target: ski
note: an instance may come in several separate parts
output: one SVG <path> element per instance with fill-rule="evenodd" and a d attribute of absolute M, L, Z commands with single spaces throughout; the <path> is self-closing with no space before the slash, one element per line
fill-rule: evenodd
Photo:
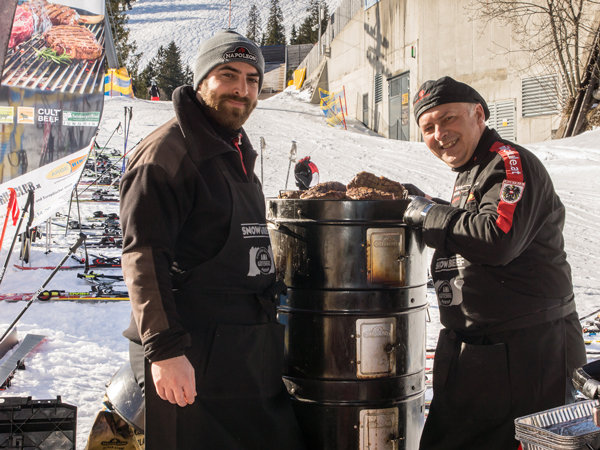
<path fill-rule="evenodd" d="M 4 357 L 8 351 L 18 344 L 17 332 L 17 328 L 15 326 L 10 333 L 10 334 L 5 337 L 0 343 L 0 360 Z"/>
<path fill-rule="evenodd" d="M 24 360 L 26 356 L 47 337 L 42 335 L 27 334 L 21 343 L 14 352 L 0 367 L 0 390 L 4 390 L 10 387 L 13 378 L 17 370 L 25 370 Z"/>
<path fill-rule="evenodd" d="M 20 270 L 51 270 L 55 269 L 55 266 L 26 266 L 15 264 L 14 267 Z M 98 264 L 89 264 L 88 268 L 95 269 L 104 269 L 121 268 L 120 262 L 113 264 L 104 264 L 106 263 Z M 76 270 L 84 268 L 80 265 L 76 266 L 63 266 L 58 270 Z"/>
<path fill-rule="evenodd" d="M 62 290 L 56 290 L 44 291 L 39 294 L 37 300 L 42 301 L 73 300 L 86 300 L 109 301 L 122 301 L 129 300 L 128 292 L 120 291 L 113 291 L 103 286 L 100 290 L 94 289 L 88 292 L 69 292 Z M 0 299 L 8 302 L 27 301 L 31 300 L 34 293 L 6 293 L 4 294 L 0 294 Z"/>

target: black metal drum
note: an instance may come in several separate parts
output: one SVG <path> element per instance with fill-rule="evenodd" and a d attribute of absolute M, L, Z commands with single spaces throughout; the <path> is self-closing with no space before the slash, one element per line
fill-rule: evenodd
<path fill-rule="evenodd" d="M 403 224 L 402 217 L 409 200 L 368 201 L 268 199 L 267 212 L 278 276 L 285 281 L 290 289 L 278 308 L 280 322 L 286 325 L 286 353 L 284 378 L 310 449 L 327 450 L 359 449 L 364 450 L 417 450 L 424 420 L 426 312 L 426 255 L 420 232 Z"/>

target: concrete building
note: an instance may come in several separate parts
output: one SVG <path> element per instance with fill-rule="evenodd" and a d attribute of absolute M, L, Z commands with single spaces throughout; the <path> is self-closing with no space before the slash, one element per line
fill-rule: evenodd
<path fill-rule="evenodd" d="M 522 144 L 551 139 L 559 126 L 561 109 L 560 78 L 558 71 L 528 65 L 528 55 L 520 52 L 512 30 L 497 23 L 486 26 L 480 21 L 472 20 L 473 14 L 469 9 L 471 0 L 344 0 L 332 16 L 322 41 L 322 49 L 315 48 L 299 67 L 307 66 L 307 83 L 331 91 L 338 91 L 345 88 L 349 116 L 360 120 L 373 130 L 390 139 L 420 141 L 421 135 L 413 116 L 412 100 L 419 86 L 425 81 L 447 75 L 471 85 L 480 92 L 489 104 L 491 115 L 488 124 L 506 138 Z"/>

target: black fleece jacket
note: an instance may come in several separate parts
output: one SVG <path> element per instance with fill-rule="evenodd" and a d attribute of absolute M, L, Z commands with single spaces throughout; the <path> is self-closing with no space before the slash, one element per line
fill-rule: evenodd
<path fill-rule="evenodd" d="M 555 306 L 572 293 L 571 270 L 564 251 L 563 229 L 565 218 L 565 209 L 554 189 L 550 176 L 543 165 L 535 155 L 524 148 L 502 139 L 496 131 L 486 128 L 470 161 L 458 170 L 451 206 L 435 205 L 429 211 L 425 220 L 423 232 L 425 243 L 436 250 L 432 262 L 431 271 L 440 304 L 441 323 L 449 329 L 464 331 L 479 330 L 520 317 L 536 313 Z"/>
<path fill-rule="evenodd" d="M 243 129 L 231 130 L 221 127 L 209 118 L 191 86 L 182 86 L 173 92 L 173 103 L 176 116 L 150 134 L 138 147 L 130 160 L 120 185 L 121 201 L 121 219 L 124 237 L 122 266 L 132 305 L 132 322 L 123 335 L 133 341 L 144 345 L 146 355 L 151 362 L 182 355 L 190 344 L 189 336 L 182 326 L 176 310 L 172 290 L 171 275 L 173 271 L 188 270 L 212 258 L 220 251 L 228 237 L 232 210 L 232 198 L 226 181 L 214 160 L 219 157 L 224 160 L 232 173 L 240 182 L 259 183 L 253 171 L 257 155 Z M 234 141 L 238 144 L 242 155 L 234 145 Z M 242 158 L 247 174 L 242 166 Z"/>

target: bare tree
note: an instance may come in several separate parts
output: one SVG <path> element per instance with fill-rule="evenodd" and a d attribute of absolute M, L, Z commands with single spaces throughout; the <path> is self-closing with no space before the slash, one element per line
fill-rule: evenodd
<path fill-rule="evenodd" d="M 528 1 L 508 0 L 471 0 L 469 7 L 472 19 L 479 19 L 484 23 L 484 27 L 495 21 L 511 27 L 513 38 L 528 59 L 524 70 L 542 66 L 547 74 L 559 72 L 570 98 L 574 99 L 580 90 L 589 55 L 594 45 L 598 45 L 596 38 L 600 28 L 597 18 L 600 2 L 596 0 L 532 0 Z M 508 52 L 516 51 L 504 47 L 505 43 L 494 43 Z"/>

